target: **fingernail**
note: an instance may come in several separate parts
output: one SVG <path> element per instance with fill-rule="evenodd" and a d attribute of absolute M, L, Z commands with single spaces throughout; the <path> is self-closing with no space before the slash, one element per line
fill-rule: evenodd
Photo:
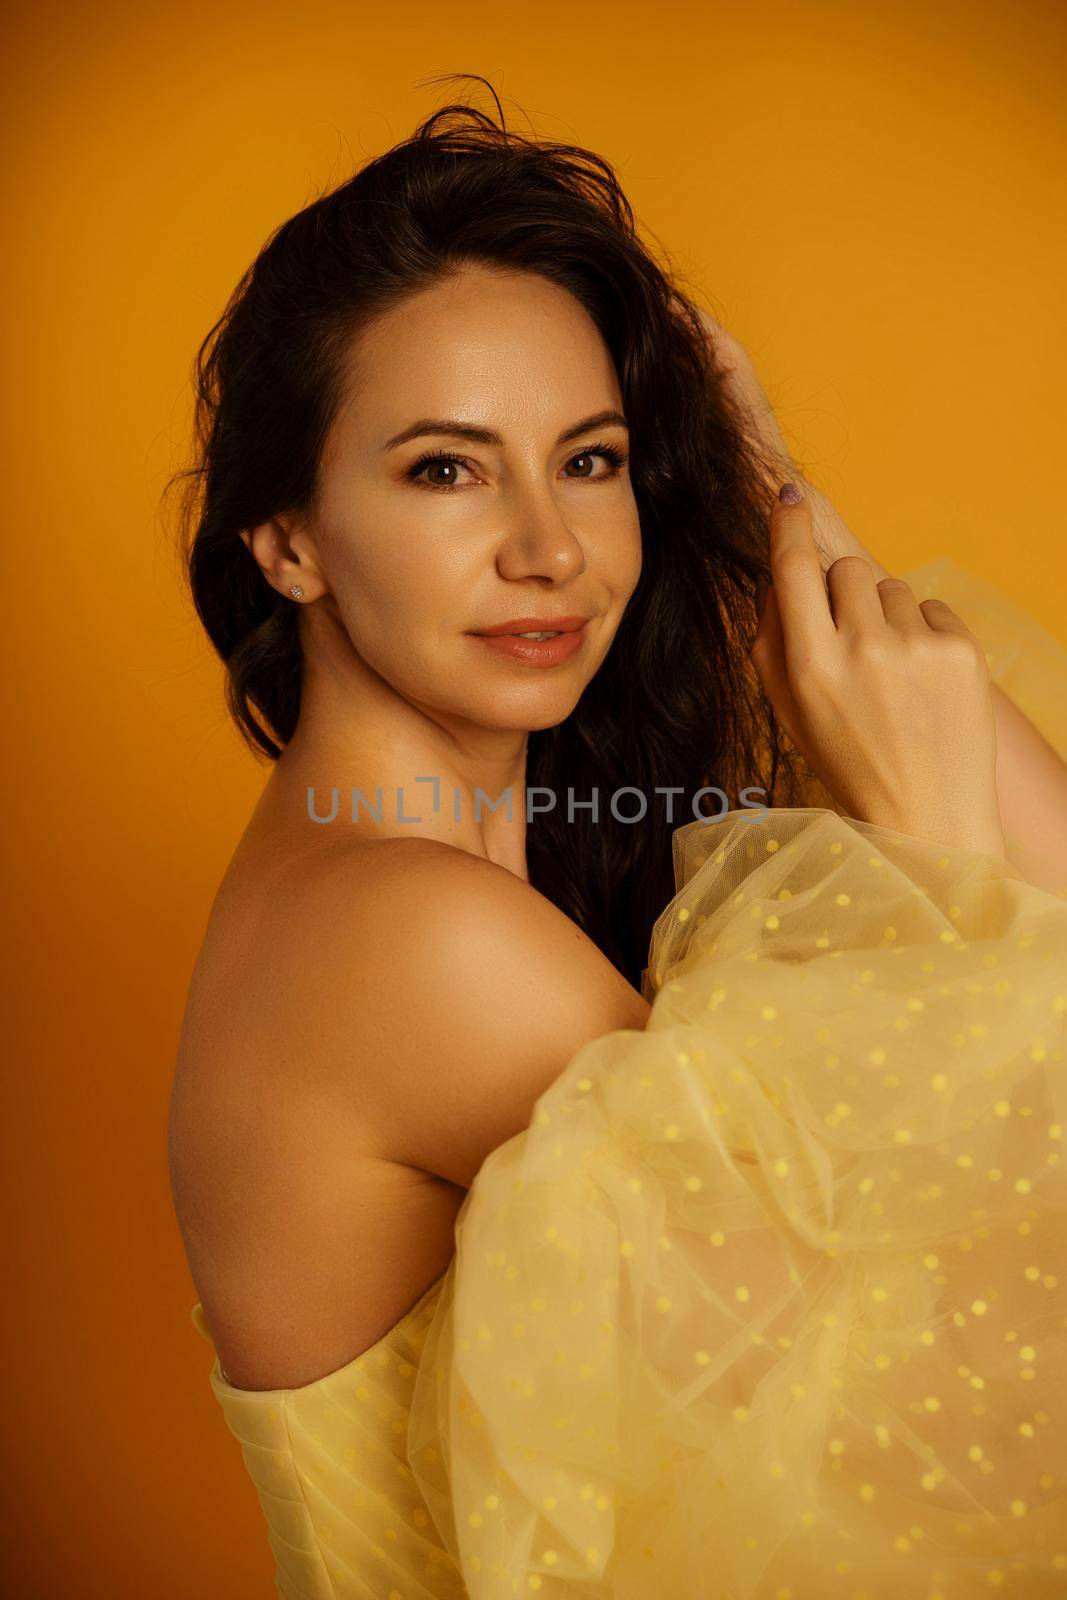
<path fill-rule="evenodd" d="M 794 505 L 800 503 L 803 497 L 801 491 L 794 482 L 787 482 L 780 487 L 778 498 L 783 504 Z"/>

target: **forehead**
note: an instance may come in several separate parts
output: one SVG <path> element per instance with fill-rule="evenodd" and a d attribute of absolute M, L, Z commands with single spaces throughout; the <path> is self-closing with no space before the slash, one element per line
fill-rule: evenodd
<path fill-rule="evenodd" d="M 612 404 L 623 409 L 614 364 L 594 322 L 572 294 L 539 275 L 470 269 L 407 296 L 369 324 L 355 340 L 346 360 L 346 397 L 338 422 L 349 436 L 382 444 L 420 415 L 447 416 L 491 427 L 504 434 L 516 429 L 556 434 L 567 423 Z"/>

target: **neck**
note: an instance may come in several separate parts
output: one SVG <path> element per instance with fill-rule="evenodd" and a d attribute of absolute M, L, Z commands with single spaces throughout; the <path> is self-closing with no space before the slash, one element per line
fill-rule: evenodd
<path fill-rule="evenodd" d="M 527 881 L 525 794 L 527 733 L 523 730 L 480 727 L 438 713 L 402 697 L 361 662 L 355 672 L 306 674 L 297 731 L 276 763 L 257 811 L 293 831 L 331 843 L 340 839 L 427 838 L 452 845 L 499 864 Z"/>

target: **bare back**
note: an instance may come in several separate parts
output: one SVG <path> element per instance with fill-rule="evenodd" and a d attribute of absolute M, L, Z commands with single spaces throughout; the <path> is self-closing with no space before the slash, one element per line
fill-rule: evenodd
<path fill-rule="evenodd" d="M 216 897 L 189 990 L 171 1102 L 170 1153 L 174 1201 L 190 1266 L 225 1374 L 235 1385 L 251 1389 L 297 1387 L 337 1369 L 379 1340 L 449 1266 L 455 1220 L 477 1168 L 495 1146 L 527 1125 L 534 1102 L 584 1041 L 617 1027 L 644 1027 L 648 1005 L 573 922 L 516 875 L 459 849 L 424 839 L 352 840 L 295 858 L 245 837 Z"/>

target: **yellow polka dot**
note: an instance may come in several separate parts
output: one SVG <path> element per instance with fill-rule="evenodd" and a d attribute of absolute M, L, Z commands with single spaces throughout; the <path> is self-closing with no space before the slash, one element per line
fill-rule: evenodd
<path fill-rule="evenodd" d="M 835 896 L 835 903 L 840 906 L 844 907 L 851 903 L 851 896 L 846 893 L 840 893 Z"/>
<path fill-rule="evenodd" d="M 735 1296 L 739 1302 L 745 1303 L 750 1300 L 750 1290 L 744 1286 L 738 1286 L 735 1290 Z"/>

